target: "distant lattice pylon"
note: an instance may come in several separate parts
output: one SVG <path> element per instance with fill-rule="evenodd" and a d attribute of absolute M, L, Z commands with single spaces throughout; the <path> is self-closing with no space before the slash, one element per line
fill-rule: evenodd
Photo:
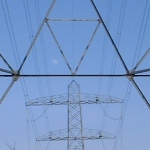
<path fill-rule="evenodd" d="M 41 137 L 37 138 L 37 141 L 56 141 L 67 140 L 68 142 L 67 146 L 67 150 L 84 150 L 84 142 L 85 140 L 104 139 L 112 139 L 116 138 L 114 136 L 104 132 L 97 130 L 83 128 L 82 117 L 82 104 L 87 104 L 114 103 L 121 103 L 122 101 L 118 99 L 110 97 L 99 96 L 97 95 L 81 94 L 80 92 L 80 88 L 76 81 L 73 80 L 69 85 L 68 88 L 68 94 L 66 95 L 52 96 L 47 98 L 45 97 L 40 99 L 36 99 L 26 103 L 27 106 L 47 105 L 67 105 L 68 107 L 68 128 L 66 129 L 61 130 L 53 131 Z"/>

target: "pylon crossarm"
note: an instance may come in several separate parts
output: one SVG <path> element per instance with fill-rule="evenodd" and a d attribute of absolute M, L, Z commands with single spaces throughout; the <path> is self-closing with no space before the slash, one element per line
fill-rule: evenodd
<path fill-rule="evenodd" d="M 69 140 L 76 140 L 76 141 L 80 140 L 78 141 L 83 140 L 89 140 L 104 139 L 113 139 L 116 137 L 112 135 L 101 131 L 101 130 L 85 129 L 83 129 L 83 134 L 82 138 L 81 136 L 78 136 L 78 134 L 78 130 L 74 131 L 76 134 L 77 132 L 77 134 L 72 136 L 68 137 L 68 131 L 66 130 L 60 130 L 51 132 L 44 136 L 40 137 L 35 140 L 40 141 L 54 141 Z"/>
<path fill-rule="evenodd" d="M 80 94 L 80 101 L 71 101 L 70 99 L 68 103 L 68 99 L 68 95 L 66 94 L 56 95 L 48 97 L 39 98 L 32 100 L 28 102 L 26 102 L 26 106 L 31 106 L 48 105 L 67 105 L 69 103 L 70 104 L 78 104 L 76 103 L 85 104 L 93 104 L 110 103 L 122 103 L 123 101 L 124 100 L 115 97 L 109 96 L 100 95 L 94 94 L 88 94 L 82 93 L 84 94 Z"/>

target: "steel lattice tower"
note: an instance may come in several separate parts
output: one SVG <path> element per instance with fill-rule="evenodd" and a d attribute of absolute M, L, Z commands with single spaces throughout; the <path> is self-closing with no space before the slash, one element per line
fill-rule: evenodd
<path fill-rule="evenodd" d="M 82 104 L 92 104 L 111 103 L 120 103 L 123 101 L 112 97 L 107 97 L 95 95 L 85 94 L 80 93 L 80 87 L 77 82 L 73 80 L 69 85 L 68 88 L 68 95 L 63 95 L 40 98 L 35 100 L 30 101 L 26 103 L 26 106 L 30 106 L 49 105 L 67 105 L 68 109 L 68 128 L 51 132 L 43 136 L 36 139 L 38 141 L 58 141 L 65 140 L 68 142 L 67 146 L 67 150 L 83 150 L 85 149 L 84 142 L 86 140 L 107 139 L 112 139 L 116 138 L 112 135 L 104 132 L 100 130 L 88 129 L 84 128 L 82 122 Z"/>
<path fill-rule="evenodd" d="M 78 84 L 73 80 L 68 87 L 68 137 L 73 137 L 77 138 L 73 140 L 72 141 L 68 140 L 68 150 L 76 149 L 79 150 L 84 150 L 84 142 L 82 136 L 83 138 L 83 133 L 82 116 L 81 104 L 80 93 L 80 89 Z"/>

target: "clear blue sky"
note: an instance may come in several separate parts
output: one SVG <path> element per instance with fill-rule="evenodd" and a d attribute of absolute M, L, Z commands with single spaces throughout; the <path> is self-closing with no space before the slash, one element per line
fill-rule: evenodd
<path fill-rule="evenodd" d="M 51 131 L 67 128 L 67 106 L 52 106 L 26 107 L 25 102 L 34 99 L 53 95 L 66 94 L 68 90 L 68 86 L 73 79 L 77 81 L 80 86 L 81 93 L 104 95 L 116 97 L 124 100 L 124 104 L 94 105 L 87 105 L 83 106 L 83 126 L 86 128 L 101 130 L 116 136 L 115 140 L 107 140 L 85 141 L 85 150 L 95 149 L 96 150 L 102 149 L 107 150 L 147 150 L 150 146 L 150 111 L 137 91 L 130 81 L 125 77 L 116 77 L 112 78 L 108 77 L 43 77 L 39 78 L 33 77 L 19 78 L 17 82 L 13 85 L 11 89 L 0 106 L 0 149 L 6 150 L 9 149 L 7 145 L 13 146 L 15 143 L 16 149 L 29 150 L 53 149 L 62 150 L 67 150 L 66 142 L 36 142 L 35 139 L 37 136 L 41 136 Z M 120 1 L 108 0 L 103 1 L 95 0 L 95 4 L 103 19 L 128 69 L 132 70 L 150 46 L 150 0 L 141 1 L 131 0 L 124 0 Z M 47 0 L 41 1 L 35 0 L 29 1 L 23 0 L 19 1 L 9 1 L 1 0 L 0 5 L 0 54 L 4 57 L 14 70 L 18 70 L 33 40 L 46 13 L 53 0 Z M 55 41 L 46 24 L 45 24 L 33 47 L 21 69 L 21 74 L 71 74 L 69 69 Z M 77 74 L 125 74 L 126 72 L 107 35 L 101 23 L 77 71 Z M 97 25 L 97 22 L 69 22 L 49 21 L 52 30 L 63 52 L 68 63 L 74 72 L 88 44 Z M 57 0 L 47 19 L 69 18 L 82 19 L 99 19 L 90 1 L 86 0 L 79 1 L 61 0 Z M 149 77 L 137 77 L 134 79 L 150 103 L 149 87 L 150 83 Z M 0 96 L 2 96 L 12 80 L 12 78 L 0 77 Z M 150 53 L 143 61 L 137 70 L 140 70 L 149 68 Z M 0 57 L 0 68 L 9 69 Z M 0 72 L 0 76 L 7 73 Z M 122 119 L 120 119 L 123 110 Z M 149 74 L 147 71 L 145 74 Z"/>

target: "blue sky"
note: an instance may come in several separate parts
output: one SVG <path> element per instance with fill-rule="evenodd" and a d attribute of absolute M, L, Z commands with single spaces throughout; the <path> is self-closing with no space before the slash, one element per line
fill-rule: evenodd
<path fill-rule="evenodd" d="M 97 150 L 101 149 L 108 150 L 142 150 L 147 150 L 150 146 L 149 139 L 150 129 L 150 123 L 149 119 L 150 115 L 150 111 L 132 83 L 125 77 L 39 77 L 20 77 L 14 84 L 9 92 L 0 106 L 0 146 L 2 150 L 9 149 L 7 145 L 16 146 L 16 149 L 28 150 L 55 149 L 66 149 L 66 141 L 56 142 L 36 142 L 37 136 L 41 136 L 51 131 L 67 128 L 67 106 L 47 106 L 29 107 L 25 106 L 25 102 L 38 98 L 62 94 L 67 94 L 68 86 L 73 79 L 80 85 L 81 93 L 93 94 L 111 96 L 124 100 L 123 104 L 117 104 L 85 105 L 82 107 L 83 113 L 83 126 L 86 128 L 101 130 L 116 136 L 115 140 L 107 140 L 86 141 L 85 146 L 86 150 L 94 149 Z M 78 69 L 76 74 L 127 74 L 101 23 L 96 32 L 91 42 L 89 42 L 98 23 L 95 21 L 61 21 L 48 21 L 51 27 L 55 40 L 45 23 L 33 47 L 21 69 L 21 74 L 31 75 L 42 74 L 71 74 L 66 62 L 66 60 L 74 73 L 82 56 L 88 45 L 90 45 Z M 123 0 L 119 1 L 109 0 L 105 1 L 95 0 L 94 2 L 106 25 L 128 69 L 132 70 L 145 53 L 150 48 L 150 28 L 150 20 L 149 13 L 150 1 Z M 33 40 L 46 13 L 53 0 L 37 1 L 39 0 L 24 1 L 7 1 L 1 0 L 0 7 L 0 54 L 4 57 L 14 70 L 18 70 Z M 82 19 L 99 19 L 90 1 L 86 0 L 78 1 L 68 1 L 56 0 L 56 1 L 47 19 L 65 19 L 69 18 Z M 134 79 L 150 103 L 149 86 L 150 82 L 149 77 L 135 77 Z M 1 77 L 0 78 L 0 96 L 2 96 L 9 85 L 12 81 L 11 77 Z M 140 65 L 137 70 L 147 69 L 149 66 L 150 53 Z M 10 70 L 0 57 L 0 68 Z M 62 50 L 66 59 L 65 61 L 60 51 Z M 8 73 L 0 72 L 0 75 L 4 75 Z M 142 74 L 149 75 L 149 71 Z"/>

